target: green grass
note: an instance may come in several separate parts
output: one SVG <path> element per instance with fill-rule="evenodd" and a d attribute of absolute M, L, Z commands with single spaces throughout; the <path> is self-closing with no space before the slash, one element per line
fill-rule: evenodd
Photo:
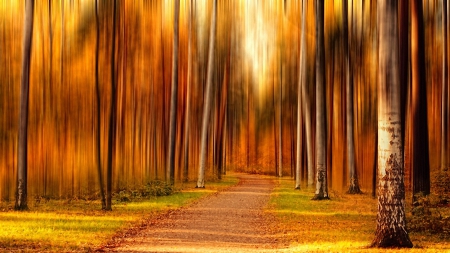
<path fill-rule="evenodd" d="M 377 201 L 367 194 L 358 195 L 336 194 L 331 194 L 331 200 L 314 201 L 310 200 L 314 195 L 314 189 L 308 189 L 294 190 L 294 182 L 290 179 L 278 179 L 278 185 L 272 194 L 268 211 L 273 213 L 279 221 L 278 227 L 274 228 L 289 246 L 285 251 L 294 252 L 384 252 L 386 250 L 372 249 L 366 249 L 374 237 L 376 223 Z M 450 252 L 450 243 L 434 235 L 415 233 L 409 233 L 414 245 L 414 249 L 398 249 L 392 251 L 396 252 Z"/>
<path fill-rule="evenodd" d="M 227 176 L 221 181 L 208 183 L 206 189 L 194 189 L 194 184 L 184 185 L 182 190 L 169 196 L 159 197 L 154 197 L 150 199 L 132 202 L 114 202 L 112 212 L 102 211 L 100 201 L 66 200 L 51 200 L 37 204 L 31 203 L 30 210 L 20 212 L 11 210 L 12 203 L 1 203 L 0 222 L 0 251 L 20 250 L 25 251 L 50 251 L 54 252 L 69 251 L 84 251 L 97 247 L 111 239 L 114 234 L 129 227 L 145 218 L 150 218 L 168 211 L 188 205 L 201 198 L 237 183 L 238 179 L 233 176 Z"/>

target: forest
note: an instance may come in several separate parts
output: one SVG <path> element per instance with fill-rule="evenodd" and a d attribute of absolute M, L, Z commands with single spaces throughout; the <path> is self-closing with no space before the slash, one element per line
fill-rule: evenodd
<path fill-rule="evenodd" d="M 404 201 L 413 202 L 417 194 L 439 194 L 446 205 L 450 199 L 449 174 L 450 160 L 450 97 L 448 47 L 449 7 L 446 0 L 353 1 L 349 0 L 302 1 L 298 0 L 254 1 L 213 0 L 164 0 L 120 1 L 98 0 L 0 1 L 0 201 L 16 201 L 16 209 L 25 208 L 32 198 L 65 199 L 85 197 L 101 199 L 103 208 L 111 210 L 111 196 L 125 189 L 135 189 L 152 181 L 164 181 L 172 185 L 195 181 L 198 188 L 204 188 L 230 171 L 292 178 L 292 188 L 307 189 L 315 193 L 313 199 L 328 199 L 331 193 L 365 193 L 378 198 L 379 204 L 384 203 L 383 194 L 390 194 L 399 200 L 392 205 L 404 206 Z M 388 186 L 398 190 L 384 193 Z"/>

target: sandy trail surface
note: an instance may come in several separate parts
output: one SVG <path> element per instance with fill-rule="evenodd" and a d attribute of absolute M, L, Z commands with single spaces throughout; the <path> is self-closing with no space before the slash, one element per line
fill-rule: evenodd
<path fill-rule="evenodd" d="M 216 194 L 203 199 L 189 207 L 180 209 L 151 221 L 148 226 L 134 235 L 123 237 L 115 248 L 111 248 L 110 251 L 119 252 L 275 252 L 281 245 L 274 231 L 275 219 L 270 213 L 264 212 L 275 184 L 271 178 L 255 175 L 238 174 L 240 181 L 237 185 Z"/>

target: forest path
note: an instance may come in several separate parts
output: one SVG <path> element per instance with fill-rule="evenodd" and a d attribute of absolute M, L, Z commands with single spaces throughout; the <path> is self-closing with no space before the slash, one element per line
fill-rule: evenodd
<path fill-rule="evenodd" d="M 125 238 L 120 242 L 120 246 L 111 250 L 117 252 L 272 252 L 281 246 L 273 228 L 276 224 L 275 217 L 264 211 L 270 198 L 270 194 L 275 186 L 274 181 L 266 176 L 238 174 L 240 181 L 236 186 L 203 199 L 187 208 L 182 208 L 162 217 L 162 218 L 152 222 L 147 228 L 132 236 Z"/>

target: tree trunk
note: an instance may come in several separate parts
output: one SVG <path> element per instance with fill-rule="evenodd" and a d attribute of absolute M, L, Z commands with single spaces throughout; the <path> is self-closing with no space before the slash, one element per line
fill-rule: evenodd
<path fill-rule="evenodd" d="M 106 203 L 103 182 L 103 175 L 101 163 L 101 100 L 99 82 L 99 49 L 100 31 L 98 11 L 98 0 L 95 0 L 95 8 L 96 30 L 96 47 L 95 68 L 96 98 L 97 120 L 96 137 L 97 159 L 97 169 L 99 182 L 100 194 L 102 206 L 102 210 L 106 210 Z"/>
<path fill-rule="evenodd" d="M 208 126 L 209 124 L 212 90 L 213 64 L 214 56 L 215 34 L 216 30 L 217 0 L 214 0 L 213 2 L 210 32 L 209 45 L 208 59 L 207 76 L 206 84 L 205 105 L 203 113 L 200 153 L 200 162 L 198 174 L 198 179 L 197 183 L 196 188 L 205 188 L 204 181 L 205 170 L 206 158 L 207 138 Z"/>
<path fill-rule="evenodd" d="M 173 42 L 172 65 L 172 87 L 171 94 L 170 117 L 169 129 L 168 154 L 167 163 L 166 178 L 167 182 L 172 185 L 174 184 L 175 158 L 175 150 L 177 115 L 176 116 L 177 108 L 178 79 L 178 54 L 179 32 L 179 12 L 180 4 L 179 0 L 175 0 L 174 5 L 175 3 L 174 12 Z"/>
<path fill-rule="evenodd" d="M 350 72 L 351 61 L 350 52 L 350 45 L 348 37 L 348 5 L 347 0 L 343 0 L 343 4 L 342 8 L 343 14 L 343 28 L 344 50 L 345 63 L 346 87 L 346 132 L 347 138 L 346 142 L 347 146 L 347 163 L 349 175 L 350 183 L 348 194 L 357 194 L 361 193 L 359 186 L 355 163 L 354 131 L 354 124 L 353 120 L 354 116 L 353 101 L 353 80 L 352 76 Z"/>
<path fill-rule="evenodd" d="M 448 76 L 448 51 L 447 20 L 447 1 L 443 0 L 442 13 L 442 21 L 443 43 L 443 67 L 442 71 L 443 75 L 442 80 L 442 88 L 441 95 L 442 93 L 441 108 L 441 164 L 441 168 L 445 169 L 447 165 L 447 157 L 446 153 L 447 147 L 447 133 L 448 129 L 447 124 L 446 101 L 447 93 L 446 88 L 447 90 Z"/>
<path fill-rule="evenodd" d="M 18 166 L 17 177 L 17 187 L 15 207 L 16 210 L 23 210 L 28 209 L 27 202 L 27 138 L 28 120 L 29 86 L 31 51 L 33 28 L 34 4 L 34 0 L 27 0 L 25 3 L 26 7 L 25 9 L 24 32 L 23 40 L 22 63 L 20 94 L 20 113 L 19 120 L 18 143 L 18 153 L 17 162 Z"/>
<path fill-rule="evenodd" d="M 425 42 L 422 1 L 420 0 L 413 0 L 411 3 L 411 69 L 412 76 L 411 105 L 412 138 L 411 139 L 411 161 L 413 184 L 413 194 L 421 193 L 430 194 L 430 175 L 428 137 L 427 106 L 426 70 L 425 61 Z"/>
<path fill-rule="evenodd" d="M 297 121 L 297 147 L 296 174 L 296 178 L 295 189 L 300 189 L 301 182 L 302 152 L 302 143 L 303 139 L 301 138 L 302 134 L 302 103 L 304 103 L 303 98 L 302 90 L 306 83 L 306 46 L 305 29 L 306 17 L 305 19 L 306 13 L 306 1 L 302 1 L 302 8 L 301 40 L 300 53 L 299 76 L 298 90 Z"/>
<path fill-rule="evenodd" d="M 279 114 L 279 119 L 278 117 L 279 123 L 279 130 L 278 135 L 279 133 L 278 142 L 279 140 L 278 149 L 278 157 L 279 165 L 278 172 L 278 176 L 281 177 L 283 176 L 283 172 L 282 170 L 283 166 L 282 151 L 283 147 L 282 128 L 283 128 L 282 123 L 282 116 L 283 92 L 283 65 L 281 62 L 280 66 L 281 70 L 280 71 L 280 82 L 279 101 L 279 109 L 280 107 Z"/>
<path fill-rule="evenodd" d="M 188 63 L 187 70 L 186 101 L 185 125 L 184 134 L 184 163 L 183 178 L 186 183 L 188 181 L 189 167 L 189 140 L 190 108 L 190 82 L 191 76 L 192 54 L 191 46 L 192 40 L 192 9 L 193 1 L 191 0 L 189 8 L 189 14 L 188 20 L 189 24 L 188 39 Z"/>
<path fill-rule="evenodd" d="M 413 247 L 406 229 L 405 196 L 403 159 L 402 130 L 400 99 L 400 79 L 398 47 L 397 3 L 393 1 L 378 1 L 378 25 L 379 29 L 378 64 L 378 174 L 379 181 L 378 186 L 378 202 L 377 225 L 375 234 L 375 238 L 372 243 L 372 247 Z"/>
<path fill-rule="evenodd" d="M 317 200 L 328 199 L 327 179 L 326 138 L 326 121 L 325 98 L 325 58 L 324 35 L 324 2 L 321 0 L 317 0 L 316 3 L 316 74 L 316 191 L 313 200 Z"/>
<path fill-rule="evenodd" d="M 110 62 L 111 86 L 111 102 L 109 122 L 108 142 L 107 165 L 107 171 L 106 194 L 106 210 L 112 210 L 112 188 L 113 158 L 113 154 L 115 147 L 116 138 L 115 135 L 117 119 L 117 82 L 116 78 L 115 69 L 116 33 L 116 7 L 118 1 L 114 0 L 113 7 L 113 14 L 112 35 L 111 39 L 112 43 L 111 56 Z"/>

